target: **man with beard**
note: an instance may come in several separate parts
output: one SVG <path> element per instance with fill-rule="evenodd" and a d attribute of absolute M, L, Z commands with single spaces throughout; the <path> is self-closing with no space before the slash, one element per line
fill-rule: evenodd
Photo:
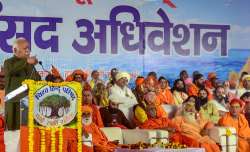
<path fill-rule="evenodd" d="M 100 128 L 104 126 L 102 120 L 102 116 L 101 118 L 100 112 L 97 106 L 94 104 L 92 92 L 90 87 L 86 87 L 86 85 L 84 89 L 83 87 L 82 100 L 83 100 L 82 105 L 87 105 L 91 107 L 93 112 L 92 117 L 93 122 L 99 127 L 100 127 Z"/>
<path fill-rule="evenodd" d="M 202 118 L 196 110 L 195 108 L 196 98 L 195 96 L 190 96 L 183 104 L 182 109 L 179 116 L 176 116 L 173 120 L 173 121 L 180 129 L 180 133 L 176 133 L 171 136 L 170 139 L 171 141 L 176 142 L 187 145 L 189 147 L 200 147 L 205 148 L 206 152 L 220 152 L 219 148 L 216 144 L 208 135 L 209 129 L 210 129 L 214 126 L 210 122 Z"/>
<path fill-rule="evenodd" d="M 247 119 L 249 126 L 250 124 L 250 92 L 247 92 L 243 94 L 240 99 L 245 103 L 244 110 L 246 119 Z"/>
<path fill-rule="evenodd" d="M 199 90 L 205 88 L 204 81 L 205 83 L 204 76 L 202 74 L 198 73 L 199 74 L 195 74 L 193 79 L 193 83 L 188 87 L 188 95 L 190 96 L 195 95 L 193 96 L 198 96 L 198 94 Z"/>
<path fill-rule="evenodd" d="M 103 122 L 105 127 L 119 127 L 123 129 L 123 128 L 127 128 L 131 129 L 135 128 L 135 126 L 129 122 L 125 116 L 124 115 L 122 111 L 118 109 L 119 104 L 120 104 L 118 99 L 114 96 L 109 96 L 109 106 L 100 108 L 100 113 L 102 117 Z M 114 122 L 115 120 L 115 124 Z"/>
<path fill-rule="evenodd" d="M 214 101 L 209 101 L 208 96 L 208 91 L 205 89 L 200 89 L 198 93 L 198 99 L 196 103 L 196 109 L 199 111 L 203 118 L 208 120 L 216 124 L 217 124 L 217 123 L 219 119 L 219 113 L 217 108 L 213 102 Z"/>
<path fill-rule="evenodd" d="M 241 97 L 245 92 L 250 92 L 250 74 L 246 74 L 248 75 L 244 75 L 242 79 L 242 84 L 243 82 L 242 86 L 243 84 L 243 88 L 238 89 L 236 95 L 237 93 L 237 97 Z"/>
<path fill-rule="evenodd" d="M 219 121 L 219 125 L 223 126 L 227 126 L 233 127 L 236 129 L 238 142 L 237 147 L 238 152 L 249 152 L 250 150 L 250 129 L 247 121 L 244 115 L 242 114 L 241 113 L 243 104 L 241 100 L 239 99 L 233 99 L 230 103 L 230 107 L 229 111 L 231 112 L 226 113 Z"/>
<path fill-rule="evenodd" d="M 217 86 L 214 91 L 214 95 L 213 100 L 210 101 L 213 102 L 217 108 L 220 114 L 220 116 L 223 116 L 225 112 L 228 112 L 229 105 L 228 104 L 228 99 L 225 93 L 225 90 L 223 86 Z"/>
<path fill-rule="evenodd" d="M 118 74 L 117 72 L 115 79 L 116 79 L 116 83 L 110 88 L 110 96 L 112 96 L 116 98 L 121 104 L 120 103 L 119 108 L 124 114 L 128 120 L 132 120 L 132 110 L 134 105 L 138 103 L 137 102 L 135 95 L 132 92 L 130 88 L 128 87 L 128 83 L 130 79 L 130 75 L 126 72 L 119 72 Z"/>
<path fill-rule="evenodd" d="M 119 143 L 116 141 L 112 142 L 108 141 L 107 137 L 105 135 L 93 121 L 92 123 L 92 115 L 93 113 L 92 108 L 86 105 L 84 106 L 82 106 L 82 122 L 83 128 L 82 126 L 83 140 L 83 147 L 82 151 L 85 152 L 94 152 L 92 151 L 99 152 L 112 152 L 115 150 L 116 146 Z M 92 141 L 93 147 L 89 146 L 84 144 L 84 140 L 88 140 L 89 138 L 90 135 L 92 137 Z"/>
<path fill-rule="evenodd" d="M 188 95 L 187 95 L 184 81 L 180 79 L 176 79 L 178 80 L 175 80 L 174 85 L 172 89 L 173 97 L 175 104 L 176 105 L 181 105 L 183 102 L 184 101 L 188 98 Z"/>

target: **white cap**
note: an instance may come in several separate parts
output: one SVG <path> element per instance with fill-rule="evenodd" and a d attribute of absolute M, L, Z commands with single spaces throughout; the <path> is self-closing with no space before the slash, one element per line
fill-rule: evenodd
<path fill-rule="evenodd" d="M 125 77 L 126 78 L 127 78 L 129 82 L 130 80 L 130 75 L 126 72 L 120 72 L 118 73 L 117 73 L 115 78 L 117 79 L 115 80 L 118 80 Z"/>

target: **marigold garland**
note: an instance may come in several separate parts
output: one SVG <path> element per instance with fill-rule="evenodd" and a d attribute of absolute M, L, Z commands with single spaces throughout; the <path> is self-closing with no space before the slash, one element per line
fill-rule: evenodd
<path fill-rule="evenodd" d="M 82 104 L 81 106 L 82 101 L 81 103 L 82 97 L 81 85 L 80 87 L 79 85 L 77 90 L 76 90 L 78 98 L 77 107 L 77 124 L 78 140 L 78 152 L 81 152 L 82 150 L 82 113 L 81 108 Z"/>
<path fill-rule="evenodd" d="M 33 115 L 34 103 L 33 98 L 34 94 L 34 90 L 35 88 L 33 83 L 29 82 L 28 81 L 29 89 L 29 95 L 28 93 L 29 99 L 29 103 L 28 118 L 28 130 L 29 134 L 28 138 L 29 146 L 29 152 L 33 152 L 34 150 L 33 151 L 34 147 L 34 139 L 33 141 L 34 133 L 34 120 L 33 122 L 34 118 Z"/>
<path fill-rule="evenodd" d="M 41 146 L 40 144 L 41 148 L 41 152 L 45 152 L 46 151 L 46 147 L 45 143 L 46 145 L 45 140 L 45 129 L 41 127 L 40 129 L 39 127 L 41 134 L 41 144 L 40 142 Z"/>
<path fill-rule="evenodd" d="M 63 152 L 63 127 L 62 125 L 59 129 L 59 152 Z"/>
<path fill-rule="evenodd" d="M 51 130 L 51 152 L 55 152 L 56 150 L 56 144 L 55 146 L 56 142 L 56 138 L 55 133 L 56 131 L 54 127 L 52 127 Z"/>
<path fill-rule="evenodd" d="M 74 90 L 78 96 L 77 101 L 77 123 L 76 127 L 78 135 L 78 151 L 81 152 L 82 150 L 82 141 L 81 143 L 82 138 L 81 136 L 82 132 L 81 113 L 82 90 L 82 88 L 80 84 L 79 83 L 71 82 L 53 83 L 44 81 L 24 80 L 23 84 L 27 84 L 29 88 L 29 100 L 28 121 L 28 129 L 29 135 L 28 133 L 29 152 L 33 152 L 34 150 L 34 115 L 33 117 L 34 109 L 34 94 L 36 89 L 37 91 L 37 86 L 42 86 L 46 85 L 51 86 L 55 86 L 60 87 L 69 85 L 69 84 L 74 87 L 71 88 L 75 88 Z M 41 126 L 38 127 L 41 133 L 41 152 L 45 152 L 46 150 L 46 145 L 45 138 L 46 130 L 50 130 L 51 132 L 51 152 L 55 152 L 56 150 L 56 144 L 55 146 L 56 137 L 55 135 L 56 131 L 59 131 L 59 152 L 63 152 L 63 131 L 64 127 L 62 126 L 58 126 L 57 128 L 53 127 L 52 128 L 48 127 L 40 127 Z"/>
<path fill-rule="evenodd" d="M 226 136 L 228 136 L 228 137 L 232 135 L 232 133 L 230 129 L 228 128 L 226 128 Z"/>

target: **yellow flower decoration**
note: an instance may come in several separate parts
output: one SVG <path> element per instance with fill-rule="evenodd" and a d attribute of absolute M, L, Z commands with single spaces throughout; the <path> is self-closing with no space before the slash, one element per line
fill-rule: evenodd
<path fill-rule="evenodd" d="M 78 151 L 81 152 L 82 150 L 82 144 L 81 140 L 82 136 L 82 131 L 81 114 L 81 110 L 82 92 L 82 88 L 80 84 L 76 82 L 69 82 L 55 83 L 43 81 L 25 80 L 22 84 L 27 84 L 29 89 L 29 95 L 28 93 L 29 100 L 28 121 L 28 133 L 29 131 L 28 138 L 29 148 L 28 152 L 33 152 L 34 150 L 34 127 L 35 129 L 34 120 L 34 114 L 33 116 L 34 110 L 34 95 L 36 91 L 37 90 L 42 87 L 46 85 L 51 86 L 55 86 L 60 87 L 65 86 L 69 86 L 74 89 L 77 95 L 77 122 L 75 127 L 74 125 L 69 128 L 75 128 L 77 129 L 78 137 L 77 135 L 78 141 Z M 51 152 L 55 152 L 56 150 L 56 137 L 55 135 L 56 131 L 59 131 L 59 152 L 63 152 L 63 131 L 64 127 L 63 126 L 51 127 L 46 127 L 36 126 L 37 129 L 38 127 L 41 133 L 41 152 L 45 152 L 46 150 L 46 145 L 45 138 L 46 130 L 50 130 L 51 132 Z"/>
<path fill-rule="evenodd" d="M 231 136 L 232 134 L 231 130 L 228 128 L 226 128 L 226 136 Z"/>
<path fill-rule="evenodd" d="M 56 145 L 56 140 L 55 133 L 56 131 L 54 127 L 52 128 L 51 129 L 51 152 L 55 152 L 56 150 L 56 146 L 55 143 Z"/>
<path fill-rule="evenodd" d="M 41 146 L 40 144 L 41 148 L 41 152 L 45 152 L 46 151 L 45 140 L 45 129 L 41 127 L 40 129 L 41 135 L 41 144 L 40 142 Z"/>
<path fill-rule="evenodd" d="M 59 152 L 63 152 L 63 126 L 59 128 Z"/>

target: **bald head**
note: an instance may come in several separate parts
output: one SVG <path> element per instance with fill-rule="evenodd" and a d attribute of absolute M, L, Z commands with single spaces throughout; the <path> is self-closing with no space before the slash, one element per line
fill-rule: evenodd
<path fill-rule="evenodd" d="M 29 43 L 26 39 L 22 38 L 19 38 L 15 40 L 12 47 L 13 51 L 13 53 L 14 53 L 16 57 L 21 58 L 25 58 L 29 57 L 30 53 L 29 47 Z"/>

